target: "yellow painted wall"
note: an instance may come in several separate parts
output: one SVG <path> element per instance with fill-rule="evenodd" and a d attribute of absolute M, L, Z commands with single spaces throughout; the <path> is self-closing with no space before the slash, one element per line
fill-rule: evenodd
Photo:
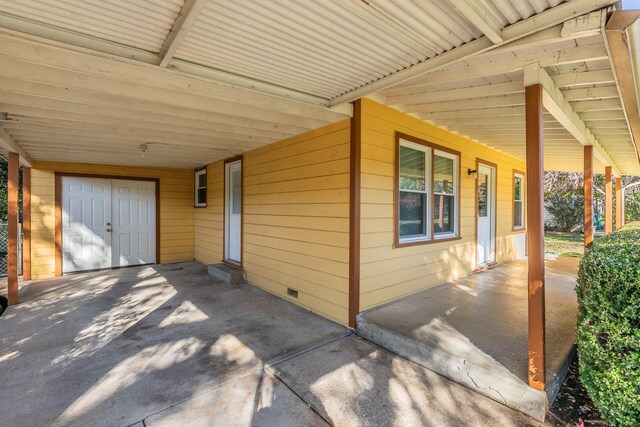
<path fill-rule="evenodd" d="M 475 180 L 467 175 L 467 168 L 476 169 L 476 158 L 480 158 L 497 164 L 497 226 L 496 255 L 498 263 L 514 259 L 516 252 L 512 229 L 512 169 L 525 170 L 524 162 L 429 124 L 409 115 L 364 98 L 362 104 L 361 263 L 361 311 L 419 291 L 440 283 L 471 274 L 475 265 L 475 225 L 476 215 Z M 393 210 L 394 192 L 395 131 L 411 135 L 461 152 L 460 228 L 461 240 L 397 248 L 393 248 L 394 236 Z"/>
<path fill-rule="evenodd" d="M 346 325 L 348 309 L 349 181 L 350 120 L 345 120 L 245 153 L 243 161 L 244 181 L 244 219 L 243 264 L 249 282 Z M 287 297 L 287 287 L 297 290 L 300 294 L 298 300 Z"/>
<path fill-rule="evenodd" d="M 206 264 L 211 264 L 218 263 L 223 260 L 224 253 L 223 244 L 224 222 L 224 161 L 219 161 L 207 166 L 207 208 L 194 208 L 195 230 L 195 259 Z"/>
<path fill-rule="evenodd" d="M 32 224 L 32 279 L 52 277 L 55 273 L 54 242 L 55 235 L 54 172 L 65 172 L 160 178 L 160 233 L 158 240 L 160 247 L 160 263 L 167 263 L 194 259 L 194 197 L 193 193 L 194 181 L 193 170 L 132 167 L 69 163 L 35 162 L 32 172 L 32 202 L 31 206 Z"/>

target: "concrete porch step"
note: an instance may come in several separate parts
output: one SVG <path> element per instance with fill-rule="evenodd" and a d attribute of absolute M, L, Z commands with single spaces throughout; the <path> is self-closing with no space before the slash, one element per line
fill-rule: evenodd
<path fill-rule="evenodd" d="M 217 264 L 213 264 L 208 266 L 208 273 L 209 275 L 218 279 L 225 283 L 232 284 L 241 284 L 245 283 L 244 276 L 244 272 L 240 268 L 236 268 L 224 263 L 219 263 Z"/>
<path fill-rule="evenodd" d="M 418 340 L 386 328 L 367 319 L 367 312 L 357 316 L 356 334 L 382 347 L 411 361 L 438 373 L 498 402 L 524 413 L 539 421 L 544 421 L 548 406 L 547 393 L 530 387 L 501 364 L 473 344 L 468 338 L 439 318 L 420 328 Z"/>

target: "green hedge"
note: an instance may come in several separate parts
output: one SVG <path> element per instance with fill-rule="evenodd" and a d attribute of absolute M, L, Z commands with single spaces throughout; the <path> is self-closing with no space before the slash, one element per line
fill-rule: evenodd
<path fill-rule="evenodd" d="M 577 291 L 579 306 L 577 333 L 581 380 L 605 420 L 616 426 L 640 426 L 640 223 L 631 223 L 621 229 L 599 240 L 586 253 L 580 264 Z"/>

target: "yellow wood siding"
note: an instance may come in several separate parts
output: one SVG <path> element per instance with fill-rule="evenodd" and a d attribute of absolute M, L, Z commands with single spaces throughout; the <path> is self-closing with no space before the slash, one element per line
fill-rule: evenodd
<path fill-rule="evenodd" d="M 349 174 L 350 120 L 345 120 L 245 153 L 243 160 L 244 196 L 243 263 L 249 282 L 343 324 L 347 323 L 348 308 Z M 298 299 L 287 297 L 287 287 L 299 291 Z"/>
<path fill-rule="evenodd" d="M 155 178 L 160 178 L 160 234 L 157 238 L 160 245 L 160 263 L 167 263 L 194 259 L 194 217 L 193 202 L 194 179 L 192 170 L 133 167 L 71 163 L 43 162 L 37 161 L 32 170 L 32 202 L 31 207 L 32 229 L 32 279 L 52 277 L 55 273 L 55 208 L 54 191 L 55 187 L 54 172 L 80 173 Z"/>
<path fill-rule="evenodd" d="M 195 259 L 206 264 L 211 264 L 218 263 L 223 260 L 224 206 L 224 161 L 219 161 L 207 166 L 207 208 L 194 208 L 195 228 Z"/>
<path fill-rule="evenodd" d="M 513 169 L 525 171 L 525 164 L 517 159 L 431 125 L 416 118 L 368 99 L 362 100 L 361 253 L 361 311 L 419 291 L 440 283 L 471 274 L 475 265 L 475 227 L 476 215 L 475 180 L 468 177 L 467 169 L 476 169 L 476 157 L 497 164 L 496 262 L 504 262 L 515 258 L 516 251 L 512 229 L 512 179 Z M 394 236 L 394 184 L 395 136 L 396 130 L 461 152 L 460 231 L 462 239 L 453 241 L 397 248 L 393 248 Z"/>

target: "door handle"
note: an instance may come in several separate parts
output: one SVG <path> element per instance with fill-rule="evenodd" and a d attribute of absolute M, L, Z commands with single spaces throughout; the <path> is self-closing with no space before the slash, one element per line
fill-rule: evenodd
<path fill-rule="evenodd" d="M 112 232 L 112 229 L 111 228 L 107 228 L 106 231 L 108 232 Z"/>

